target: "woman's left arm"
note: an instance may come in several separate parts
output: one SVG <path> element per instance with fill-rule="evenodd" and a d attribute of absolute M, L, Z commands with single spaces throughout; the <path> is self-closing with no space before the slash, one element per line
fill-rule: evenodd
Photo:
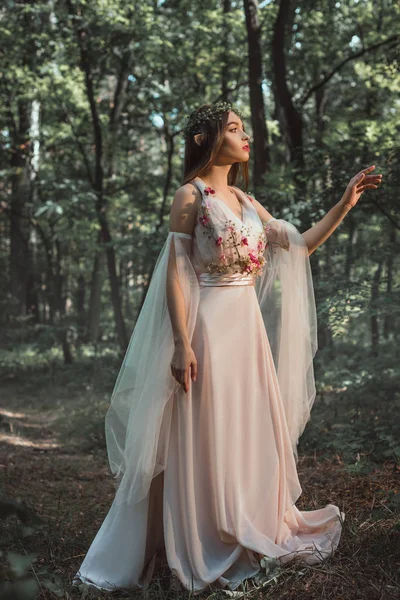
<path fill-rule="evenodd" d="M 351 179 L 341 199 L 335 206 L 331 208 L 321 220 L 302 234 L 306 242 L 308 249 L 308 255 L 310 255 L 329 237 L 342 221 L 344 217 L 357 203 L 362 193 L 369 188 L 377 188 L 382 179 L 382 174 L 378 174 L 368 175 L 368 173 L 374 169 L 375 164 L 361 171 Z"/>

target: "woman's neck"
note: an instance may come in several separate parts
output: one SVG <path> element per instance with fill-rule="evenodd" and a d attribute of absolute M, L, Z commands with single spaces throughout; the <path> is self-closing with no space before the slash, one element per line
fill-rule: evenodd
<path fill-rule="evenodd" d="M 206 184 L 213 188 L 223 192 L 224 191 L 229 192 L 231 191 L 228 184 L 228 174 L 232 165 L 225 165 L 223 166 L 214 166 L 203 176 L 201 178 Z"/>

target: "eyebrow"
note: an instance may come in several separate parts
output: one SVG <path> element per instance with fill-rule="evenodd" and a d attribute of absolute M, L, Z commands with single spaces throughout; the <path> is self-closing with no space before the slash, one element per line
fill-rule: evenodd
<path fill-rule="evenodd" d="M 238 124 L 240 123 L 236 121 L 232 121 L 228 123 L 227 126 L 231 125 L 232 124 L 240 125 Z"/>

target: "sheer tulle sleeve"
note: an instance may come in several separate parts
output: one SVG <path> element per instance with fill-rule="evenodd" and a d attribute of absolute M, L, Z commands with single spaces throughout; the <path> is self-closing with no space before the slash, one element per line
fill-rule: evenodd
<path fill-rule="evenodd" d="M 108 456 L 111 470 L 119 482 L 115 500 L 118 504 L 122 502 L 136 503 L 146 497 L 153 477 L 165 470 L 172 411 L 172 396 L 181 386 L 172 375 L 170 366 L 174 351 L 173 329 L 167 303 L 167 280 L 169 259 L 174 260 L 184 300 L 188 335 L 192 339 L 198 308 L 200 290 L 197 277 L 191 261 L 192 235 L 170 231 L 157 260 L 146 296 L 136 323 L 112 394 L 110 406 L 105 417 L 105 431 Z"/>
<path fill-rule="evenodd" d="M 313 359 L 317 350 L 317 318 L 311 269 L 306 242 L 297 228 L 285 220 L 273 218 L 266 222 L 265 228 L 268 244 L 263 255 L 266 261 L 263 273 L 256 283 L 256 291 L 272 352 L 288 424 L 295 460 L 298 461 L 297 444 L 309 418 L 316 394 L 313 365 Z"/>

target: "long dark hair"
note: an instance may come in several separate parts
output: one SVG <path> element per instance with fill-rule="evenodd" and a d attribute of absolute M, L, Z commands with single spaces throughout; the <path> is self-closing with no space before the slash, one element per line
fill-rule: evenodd
<path fill-rule="evenodd" d="M 185 136 L 184 168 L 182 185 L 184 185 L 196 177 L 200 177 L 207 172 L 212 165 L 216 157 L 223 142 L 224 132 L 228 121 L 229 109 L 222 116 L 222 120 L 214 119 L 210 119 L 204 122 L 199 123 L 198 128 L 198 132 L 203 134 L 202 144 L 198 145 L 194 140 L 194 134 L 189 134 Z M 228 174 L 228 185 L 235 185 L 239 176 L 243 182 L 244 191 L 248 190 L 249 182 L 249 178 L 248 161 L 233 163 Z M 194 115 L 213 105 L 205 104 L 196 109 L 192 114 Z M 244 124 L 242 129 L 245 131 Z"/>

